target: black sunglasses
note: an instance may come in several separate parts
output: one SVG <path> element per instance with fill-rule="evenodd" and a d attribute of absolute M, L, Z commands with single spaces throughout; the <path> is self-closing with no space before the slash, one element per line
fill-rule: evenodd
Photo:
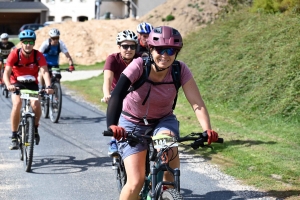
<path fill-rule="evenodd" d="M 59 37 L 53 37 L 50 39 L 55 40 L 59 40 Z"/>
<path fill-rule="evenodd" d="M 119 45 L 125 50 L 126 50 L 130 47 L 131 50 L 135 50 L 136 49 L 136 45 Z"/>
<path fill-rule="evenodd" d="M 163 55 L 165 53 L 166 53 L 170 56 L 175 55 L 173 54 L 177 53 L 177 50 L 173 48 L 163 48 L 155 47 L 155 51 L 156 50 L 158 54 Z"/>

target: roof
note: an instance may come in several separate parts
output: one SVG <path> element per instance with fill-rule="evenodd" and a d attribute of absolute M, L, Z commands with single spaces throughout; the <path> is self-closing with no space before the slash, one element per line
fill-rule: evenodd
<path fill-rule="evenodd" d="M 49 10 L 47 6 L 40 2 L 0 2 L 0 10 L 14 10 L 18 9 L 24 10 L 28 9 L 33 10 Z"/>

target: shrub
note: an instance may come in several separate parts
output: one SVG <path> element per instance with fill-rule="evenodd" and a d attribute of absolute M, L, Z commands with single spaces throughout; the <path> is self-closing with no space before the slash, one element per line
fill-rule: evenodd
<path fill-rule="evenodd" d="M 172 15 L 170 13 L 167 17 L 166 15 L 165 21 L 171 21 L 175 19 L 176 18 Z"/>

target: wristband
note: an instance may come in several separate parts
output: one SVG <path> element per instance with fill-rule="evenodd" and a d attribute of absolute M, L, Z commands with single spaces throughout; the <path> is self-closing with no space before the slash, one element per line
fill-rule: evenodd
<path fill-rule="evenodd" d="M 52 87 L 51 86 L 47 86 L 46 89 L 52 89 Z"/>

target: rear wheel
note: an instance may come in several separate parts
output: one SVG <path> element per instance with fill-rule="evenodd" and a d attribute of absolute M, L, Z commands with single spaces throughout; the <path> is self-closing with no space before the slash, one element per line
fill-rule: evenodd
<path fill-rule="evenodd" d="M 127 177 L 124 164 L 122 159 L 119 155 L 116 164 L 115 162 L 116 167 L 115 172 L 117 184 L 118 191 L 121 192 L 122 188 L 123 188 L 127 181 Z"/>
<path fill-rule="evenodd" d="M 25 133 L 25 140 L 22 145 L 23 147 L 23 159 L 24 167 L 26 172 L 30 172 L 31 170 L 32 163 L 33 159 L 34 141 L 34 118 L 32 117 L 28 117 L 26 118 Z"/>
<path fill-rule="evenodd" d="M 49 98 L 45 97 L 43 97 L 42 101 L 41 99 L 41 104 L 42 114 L 44 118 L 48 118 L 49 116 Z"/>
<path fill-rule="evenodd" d="M 51 95 L 50 100 L 50 118 L 53 123 L 57 123 L 60 117 L 61 110 L 62 106 L 62 92 L 60 84 L 56 82 L 57 83 L 54 83 L 52 87 L 54 91 L 54 94 Z"/>
<path fill-rule="evenodd" d="M 168 190 L 164 190 L 159 197 L 158 200 L 183 200 L 183 197 L 182 196 L 177 190 L 173 189 L 166 189 Z"/>

